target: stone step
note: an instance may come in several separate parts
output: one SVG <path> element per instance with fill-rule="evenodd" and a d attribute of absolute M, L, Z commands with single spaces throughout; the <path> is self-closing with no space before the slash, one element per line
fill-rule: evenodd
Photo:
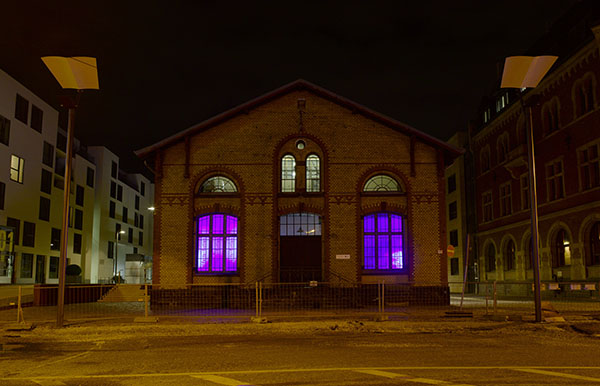
<path fill-rule="evenodd" d="M 112 289 L 105 294 L 98 302 L 104 303 L 119 302 L 135 302 L 139 301 L 144 298 L 144 290 L 143 286 L 137 285 L 115 285 Z"/>

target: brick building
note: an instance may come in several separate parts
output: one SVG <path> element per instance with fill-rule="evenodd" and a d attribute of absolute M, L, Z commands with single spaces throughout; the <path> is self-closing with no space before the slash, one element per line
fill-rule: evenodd
<path fill-rule="evenodd" d="M 600 278 L 600 129 L 600 110 L 598 82 L 600 75 L 599 46 L 589 28 L 591 19 L 600 17 L 592 2 L 582 2 L 555 24 L 553 29 L 531 50 L 531 54 L 558 54 L 559 60 L 537 88 L 523 91 L 521 96 L 526 104 L 532 104 L 539 218 L 541 273 L 541 280 L 576 281 L 596 280 Z M 481 109 L 480 121 L 471 132 L 471 142 L 476 165 L 476 191 L 478 214 L 478 243 L 482 281 L 520 281 L 533 279 L 531 251 L 530 213 L 525 120 L 517 91 L 500 90 Z"/>
<path fill-rule="evenodd" d="M 445 164 L 461 152 L 457 148 L 303 80 L 298 80 L 203 122 L 137 152 L 155 170 L 155 226 L 154 283 L 175 288 L 190 283 L 249 283 L 259 280 L 270 282 L 327 281 L 333 283 L 352 282 L 375 283 L 383 279 L 388 283 L 413 282 L 418 285 L 447 286 L 444 185 Z"/>

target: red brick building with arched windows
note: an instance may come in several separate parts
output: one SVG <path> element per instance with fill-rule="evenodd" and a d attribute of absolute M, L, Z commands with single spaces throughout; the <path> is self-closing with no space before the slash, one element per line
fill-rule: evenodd
<path fill-rule="evenodd" d="M 523 99 L 525 105 L 531 106 L 535 149 L 535 167 L 538 211 L 539 215 L 540 265 L 541 280 L 574 282 L 576 289 L 582 288 L 577 282 L 597 282 L 600 278 L 600 93 L 598 85 L 600 77 L 600 28 L 595 26 L 596 39 L 590 27 L 600 21 L 600 10 L 594 2 L 581 2 L 555 24 L 531 51 L 536 54 L 556 54 L 560 58 L 536 88 L 524 90 L 499 90 L 482 105 L 479 118 L 471 129 L 470 144 L 476 167 L 477 241 L 481 281 L 505 283 L 498 286 L 499 294 L 530 294 L 533 287 L 526 285 L 511 285 L 533 280 L 533 265 L 526 133 L 527 123 L 519 98 Z"/>
<path fill-rule="evenodd" d="M 152 166 L 156 177 L 155 246 L 153 278 L 155 284 L 175 288 L 192 283 L 226 283 L 327 281 L 333 284 L 344 282 L 375 283 L 382 279 L 389 283 L 409 283 L 447 287 L 444 185 L 445 164 L 459 154 L 460 150 L 402 123 L 391 119 L 306 81 L 298 80 L 136 152 Z"/>

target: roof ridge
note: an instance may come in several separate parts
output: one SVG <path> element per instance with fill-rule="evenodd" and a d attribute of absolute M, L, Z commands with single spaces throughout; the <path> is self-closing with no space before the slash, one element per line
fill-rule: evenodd
<path fill-rule="evenodd" d="M 330 91 L 320 86 L 301 78 L 299 78 L 293 81 L 232 108 L 185 129 L 153 144 L 137 150 L 134 153 L 139 157 L 146 157 L 153 152 L 161 148 L 176 142 L 198 131 L 212 127 L 226 120 L 233 118 L 238 114 L 254 108 L 280 96 L 284 95 L 297 89 L 306 89 L 347 108 L 361 113 L 370 119 L 378 121 L 387 126 L 404 131 L 409 135 L 413 135 L 419 137 L 425 142 L 441 148 L 450 154 L 455 156 L 462 153 L 461 149 L 453 146 L 435 137 L 388 116 L 377 112 L 369 108 Z"/>

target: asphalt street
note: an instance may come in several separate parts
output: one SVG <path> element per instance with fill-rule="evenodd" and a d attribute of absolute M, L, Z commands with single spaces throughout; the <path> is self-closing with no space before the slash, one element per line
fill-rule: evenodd
<path fill-rule="evenodd" d="M 24 385 L 214 385 L 419 385 L 588 385 L 600 383 L 600 335 L 584 331 L 569 324 L 537 324 L 520 322 L 462 321 L 438 323 L 432 322 L 392 322 L 338 321 L 257 324 L 247 323 L 201 324 L 197 323 L 79 325 L 60 329 L 42 325 L 30 331 L 3 331 L 0 359 L 0 384 L 9 386 Z"/>

